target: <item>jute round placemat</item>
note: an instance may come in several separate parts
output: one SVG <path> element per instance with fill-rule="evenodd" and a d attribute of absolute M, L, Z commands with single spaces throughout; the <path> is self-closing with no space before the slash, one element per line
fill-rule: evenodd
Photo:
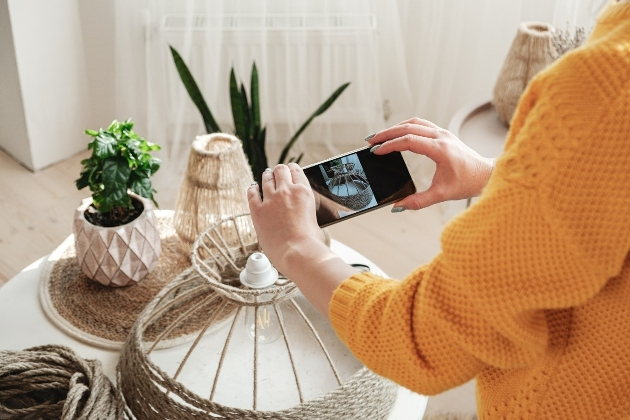
<path fill-rule="evenodd" d="M 190 267 L 190 261 L 181 251 L 179 240 L 172 225 L 173 211 L 158 211 L 159 229 L 162 242 L 162 252 L 156 269 L 138 284 L 121 288 L 108 288 L 84 276 L 77 262 L 73 235 L 69 236 L 50 256 L 45 264 L 40 281 L 39 298 L 44 311 L 51 321 L 69 335 L 88 344 L 107 349 L 119 350 L 140 313 L 165 285 Z M 201 309 L 181 323 L 165 339 L 160 341 L 159 348 L 168 348 L 194 339 L 207 320 L 207 315 L 221 298 L 218 295 L 216 300 L 207 301 Z M 186 311 L 188 307 L 182 306 L 172 308 L 145 333 L 145 340 L 152 341 L 169 325 Z M 206 283 L 201 276 L 198 281 L 191 278 L 191 288 Z M 220 318 L 227 317 L 234 308 L 229 303 Z M 193 299 L 193 304 L 198 303 L 207 298 L 207 294 Z M 195 273 L 191 271 L 189 276 L 194 277 Z"/>

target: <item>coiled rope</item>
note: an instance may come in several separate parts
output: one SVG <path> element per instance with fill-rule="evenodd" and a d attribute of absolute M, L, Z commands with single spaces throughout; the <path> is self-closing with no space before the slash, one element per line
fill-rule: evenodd
<path fill-rule="evenodd" d="M 70 420 L 78 419 L 93 420 L 117 420 L 126 418 L 124 402 L 109 379 L 103 373 L 101 363 L 96 360 L 86 360 L 79 357 L 67 347 L 55 345 L 47 345 L 19 351 L 0 351 L 0 414 L 8 414 L 10 419 L 36 418 Z"/>

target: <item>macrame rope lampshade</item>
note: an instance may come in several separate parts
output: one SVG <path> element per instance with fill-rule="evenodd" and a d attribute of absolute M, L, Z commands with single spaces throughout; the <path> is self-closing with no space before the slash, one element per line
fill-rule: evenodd
<path fill-rule="evenodd" d="M 252 218 L 247 214 L 225 218 L 202 232 L 194 244 L 191 256 L 192 266 L 174 280 L 146 307 L 134 326 L 123 350 L 118 368 L 120 388 L 130 409 L 137 418 L 217 419 L 380 419 L 386 419 L 398 394 L 396 385 L 375 375 L 361 365 L 338 339 L 330 326 L 300 294 L 295 284 L 281 275 L 272 278 L 275 283 L 263 289 L 251 289 L 242 285 L 239 278 L 250 256 L 257 257 L 260 250 L 255 234 L 247 228 Z M 187 317 L 203 310 L 207 320 L 193 344 L 156 351 L 162 337 L 158 337 L 152 344 L 146 346 L 145 331 L 173 308 L 188 307 Z M 262 337 L 269 322 L 279 322 L 280 338 L 266 342 Z M 221 296 L 212 309 L 189 303 L 192 297 L 198 298 L 206 294 L 210 300 Z M 207 333 L 225 311 L 231 311 L 221 328 Z M 185 316 L 163 329 L 164 337 L 181 322 L 185 321 Z M 271 318 L 264 311 L 275 313 Z M 255 316 L 248 318 L 248 311 Z"/>
<path fill-rule="evenodd" d="M 354 163 L 349 162 L 336 165 L 330 168 L 334 171 L 334 175 L 329 184 L 329 190 L 337 197 L 336 201 L 353 210 L 360 210 L 369 204 L 373 197 L 373 193 L 366 177 L 364 173 L 356 169 Z"/>
<path fill-rule="evenodd" d="M 221 133 L 199 136 L 193 141 L 184 180 L 178 194 L 173 223 L 186 254 L 190 252 L 193 242 L 200 232 L 224 218 L 249 211 L 246 193 L 247 188 L 253 181 L 251 170 L 243 151 L 241 141 L 233 135 Z"/>

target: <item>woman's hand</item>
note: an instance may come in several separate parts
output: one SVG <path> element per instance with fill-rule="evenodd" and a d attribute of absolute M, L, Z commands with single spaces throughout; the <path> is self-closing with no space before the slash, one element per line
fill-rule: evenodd
<path fill-rule="evenodd" d="M 482 157 L 475 151 L 466 145 L 451 133 L 428 121 L 417 118 L 413 118 L 390 128 L 381 131 L 367 139 L 371 145 L 381 145 L 372 149 L 374 154 L 379 155 L 385 154 L 395 151 L 409 151 L 426 156 L 434 161 L 437 165 L 431 186 L 425 191 L 414 194 L 394 204 L 393 211 L 416 210 L 444 201 L 469 198 L 480 194 L 487 183 L 493 168 L 494 160 Z"/>
<path fill-rule="evenodd" d="M 261 199 L 259 185 L 253 184 L 247 191 L 250 210 L 260 245 L 272 264 L 283 274 L 295 282 L 306 297 L 324 316 L 328 317 L 328 307 L 334 291 L 342 281 L 358 271 L 333 254 L 324 242 L 324 235 L 316 220 L 315 196 L 301 167 L 293 162 L 287 165 L 277 165 L 274 170 L 268 169 L 262 175 L 262 189 L 265 199 Z"/>
<path fill-rule="evenodd" d="M 279 271 L 288 276 L 291 270 L 288 260 L 294 250 L 321 250 L 318 244 L 324 245 L 324 235 L 317 223 L 316 216 L 315 198 L 307 178 L 300 166 L 293 162 L 286 165 L 277 165 L 273 170 L 268 169 L 262 173 L 262 187 L 264 202 L 261 198 L 258 185 L 254 184 L 248 189 L 248 199 L 251 213 L 261 247 L 270 260 Z"/>

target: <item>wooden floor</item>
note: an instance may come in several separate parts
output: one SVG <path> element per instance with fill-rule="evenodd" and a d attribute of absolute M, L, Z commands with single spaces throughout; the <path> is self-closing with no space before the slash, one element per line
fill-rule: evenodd
<path fill-rule="evenodd" d="M 86 157 L 85 152 L 36 173 L 30 172 L 0 150 L 0 286 L 29 264 L 52 251 L 71 233 L 73 213 L 84 197 L 88 196 L 88 190 L 78 191 L 73 183 L 80 173 L 80 161 Z M 444 217 L 440 205 L 416 212 L 391 213 L 389 208 L 381 209 L 330 227 L 332 237 L 352 247 L 374 262 L 393 278 L 402 278 L 419 265 L 429 261 L 440 251 L 439 239 Z M 469 384 L 431 399 L 427 412 L 456 411 L 467 412 L 474 411 L 473 384 Z M 156 197 L 162 208 L 173 208 L 179 183 L 168 176 L 156 179 L 155 186 L 158 191 Z M 185 156 L 178 169 L 170 171 L 181 176 L 185 167 Z"/>
<path fill-rule="evenodd" d="M 73 181 L 77 178 L 80 171 L 80 161 L 84 156 L 76 156 L 62 163 L 50 167 L 36 173 L 31 172 L 23 167 L 6 154 L 0 150 L 0 281 L 6 281 L 38 258 L 51 252 L 71 232 L 73 212 L 87 194 L 76 190 Z"/>

